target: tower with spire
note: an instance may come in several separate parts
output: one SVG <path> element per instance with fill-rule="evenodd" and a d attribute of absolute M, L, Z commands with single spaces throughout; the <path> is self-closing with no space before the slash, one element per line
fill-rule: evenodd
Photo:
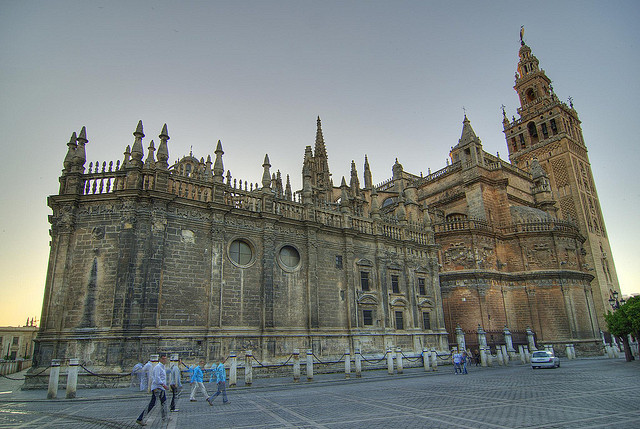
<path fill-rule="evenodd" d="M 551 80 L 540 67 L 538 59 L 524 40 L 521 33 L 520 49 L 514 88 L 519 98 L 518 116 L 510 121 L 504 112 L 503 127 L 511 162 L 521 168 L 535 167 L 539 177 L 544 173 L 551 193 L 557 202 L 557 217 L 575 222 L 587 239 L 583 247 L 585 253 L 586 267 L 595 277 L 592 283 L 594 299 L 601 326 L 605 326 L 603 316 L 609 308 L 608 300 L 611 293 L 620 291 L 607 233 L 590 165 L 587 147 L 584 140 L 579 117 L 570 98 L 568 104 L 561 101 L 554 92 Z"/>

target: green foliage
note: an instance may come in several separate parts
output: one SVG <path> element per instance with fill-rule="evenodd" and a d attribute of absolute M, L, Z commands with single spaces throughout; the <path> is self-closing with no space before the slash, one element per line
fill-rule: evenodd
<path fill-rule="evenodd" d="M 617 337 L 621 337 L 630 334 L 637 336 L 640 331 L 640 296 L 636 296 L 631 298 L 623 305 L 613 313 L 610 312 L 604 316 L 610 332 Z"/>

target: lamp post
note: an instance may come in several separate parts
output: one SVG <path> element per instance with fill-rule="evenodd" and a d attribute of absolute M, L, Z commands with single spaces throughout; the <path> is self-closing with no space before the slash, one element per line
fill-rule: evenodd
<path fill-rule="evenodd" d="M 613 312 L 620 311 L 626 316 L 623 306 L 626 301 L 622 298 L 619 299 L 619 293 L 616 291 L 610 289 L 610 297 L 608 301 L 613 311 Z M 629 346 L 627 337 L 628 336 L 624 335 L 617 338 L 622 342 L 626 361 L 629 362 L 635 360 Z"/>

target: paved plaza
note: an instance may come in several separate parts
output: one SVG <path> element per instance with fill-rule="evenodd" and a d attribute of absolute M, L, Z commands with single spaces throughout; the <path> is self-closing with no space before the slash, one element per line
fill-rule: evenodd
<path fill-rule="evenodd" d="M 294 384 L 291 380 L 282 378 L 254 380 L 254 386 L 228 389 L 230 404 L 224 405 L 219 397 L 211 408 L 201 397 L 197 402 L 189 402 L 187 384 L 178 404 L 179 412 L 169 414 L 169 421 L 163 422 L 156 407 L 149 419 L 148 428 L 371 428 L 640 428 L 640 361 L 628 363 L 621 359 L 590 358 L 570 361 L 563 359 L 559 369 L 532 370 L 529 366 L 518 364 L 507 367 L 471 367 L 468 375 L 454 375 L 451 366 L 440 366 L 437 372 L 426 373 L 421 368 L 405 369 L 405 374 L 389 376 L 385 371 L 368 371 L 359 379 L 344 380 L 344 374 L 317 375 L 314 381 Z M 46 400 L 46 391 L 19 391 L 20 382 L 0 378 L 0 428 L 134 428 L 136 417 L 147 404 L 149 396 L 129 389 L 86 389 L 78 391 L 78 399 Z M 206 384 L 209 393 L 215 391 L 214 384 Z M 57 396 L 64 398 L 62 389 Z"/>

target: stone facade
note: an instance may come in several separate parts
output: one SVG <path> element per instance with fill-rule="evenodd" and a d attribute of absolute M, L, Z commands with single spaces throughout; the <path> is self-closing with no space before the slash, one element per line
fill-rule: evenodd
<path fill-rule="evenodd" d="M 502 332 L 506 325 L 513 334 L 514 344 L 526 344 L 525 331 L 530 327 L 544 343 L 578 342 L 587 350 L 600 342 L 603 288 L 598 272 L 594 273 L 593 225 L 562 206 L 567 196 L 559 178 L 564 176 L 570 185 L 583 176 L 569 137 L 573 134 L 556 122 L 553 156 L 526 154 L 513 145 L 512 131 L 526 120 L 503 121 L 513 164 L 487 154 L 465 115 L 460 141 L 451 151 L 451 164 L 423 178 L 406 172 L 396 159 L 390 179 L 375 186 L 366 156 L 362 186 L 353 161 L 350 180 L 333 186 L 319 117 L 314 148 L 308 146 L 304 152 L 302 189 L 292 193 L 289 179 L 271 171 L 270 159 L 265 155 L 261 184 L 234 179 L 224 168 L 222 143 L 218 142 L 213 160 L 188 156 L 169 166 L 167 125 L 160 132 L 158 150 L 151 140 L 145 159 L 143 147 L 144 130 L 140 121 L 122 162 L 85 165 L 86 129 L 70 138 L 58 195 L 50 196 L 51 249 L 41 324 L 35 353 L 38 365 L 45 365 L 53 358 L 77 357 L 86 363 L 111 368 L 125 368 L 157 351 L 177 352 L 187 359 L 201 357 L 212 360 L 249 348 L 261 362 L 278 363 L 295 349 L 312 348 L 318 356 L 340 357 L 347 348 L 373 354 L 393 345 L 417 353 L 425 347 L 447 350 L 458 325 L 466 332 L 467 346 L 473 348 L 476 329 L 486 330 L 490 346 L 503 342 Z M 546 89 L 553 111 L 569 112 L 577 120 L 577 114 Z M 609 266 L 612 290 L 619 290 L 612 261 Z M 531 51 L 523 43 L 520 70 Z M 524 119 L 532 107 L 528 101 L 518 110 Z M 578 158 L 589 167 L 584 147 Z M 538 139 L 539 148 L 549 143 L 539 135 Z M 604 223 L 598 218 L 598 231 L 604 233 Z M 589 171 L 589 189 L 596 195 Z"/>

